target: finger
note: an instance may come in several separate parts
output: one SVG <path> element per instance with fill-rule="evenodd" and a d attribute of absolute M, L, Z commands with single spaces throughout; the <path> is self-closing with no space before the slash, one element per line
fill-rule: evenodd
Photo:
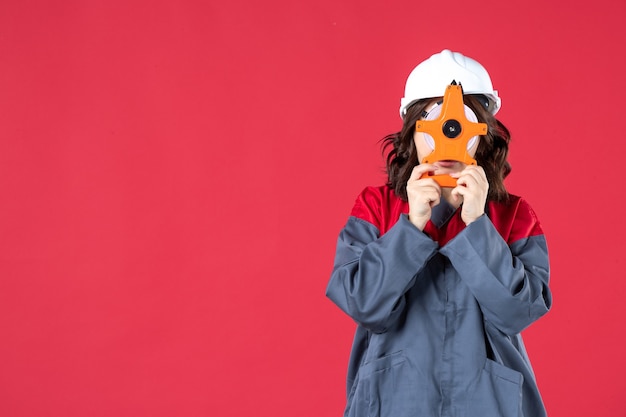
<path fill-rule="evenodd" d="M 482 184 L 488 184 L 487 178 L 482 169 L 476 169 L 475 167 L 471 169 L 466 169 L 460 173 L 457 180 L 457 184 L 462 185 L 468 187 L 472 187 L 479 186 Z"/>
<path fill-rule="evenodd" d="M 466 168 L 466 170 L 468 175 L 475 179 L 477 183 L 486 182 L 487 182 L 487 179 L 486 174 L 483 168 L 478 166 L 470 166 Z"/>
<path fill-rule="evenodd" d="M 457 179 L 457 184 L 458 186 L 462 186 L 466 188 L 469 187 L 473 187 L 477 185 L 478 183 L 476 179 L 473 175 L 469 173 L 466 173 L 462 175 Z"/>
<path fill-rule="evenodd" d="M 465 187 L 455 187 L 451 192 L 451 197 L 456 203 L 465 201 L 464 200 L 464 197 L 462 193 L 464 191 L 460 192 L 459 192 L 458 188 L 465 189 Z"/>
<path fill-rule="evenodd" d="M 429 202 L 434 203 L 438 203 L 440 199 L 441 195 L 440 190 L 437 188 L 432 187 L 434 188 L 429 188 L 425 195 Z"/>
<path fill-rule="evenodd" d="M 464 198 L 469 192 L 468 188 L 465 186 L 461 185 L 456 187 L 451 191 L 451 195 L 458 199 L 459 198 Z"/>
<path fill-rule="evenodd" d="M 460 176 L 466 175 L 470 175 L 471 177 L 475 178 L 477 182 L 487 182 L 487 179 L 486 174 L 483 168 L 479 166 L 472 165 L 468 165 L 460 174 Z"/>
<path fill-rule="evenodd" d="M 412 171 L 412 172 L 408 181 L 413 181 L 421 178 L 425 173 L 430 172 L 434 172 L 437 168 L 437 167 L 431 164 L 423 163 L 425 164 L 420 164 L 415 166 Z"/>
<path fill-rule="evenodd" d="M 425 179 L 420 179 L 408 184 L 407 187 L 407 192 L 410 198 L 412 196 L 416 197 L 421 196 L 420 198 L 427 198 L 423 201 L 431 201 L 437 199 L 441 196 L 441 187 L 431 178 L 427 178 Z"/>
<path fill-rule="evenodd" d="M 480 166 L 476 165 L 466 165 L 460 172 L 454 173 L 454 175 L 459 176 L 465 174 L 463 173 L 475 172 L 473 171 L 483 174 L 485 173 L 484 169 Z"/>

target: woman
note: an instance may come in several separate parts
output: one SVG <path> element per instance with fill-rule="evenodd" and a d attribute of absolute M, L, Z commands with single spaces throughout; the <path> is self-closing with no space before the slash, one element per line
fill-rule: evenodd
<path fill-rule="evenodd" d="M 533 209 L 522 199 L 507 192 L 502 182 L 511 170 L 507 161 L 509 132 L 494 116 L 500 107 L 500 100 L 487 72 L 477 61 L 445 49 L 418 65 L 408 77 L 400 110 L 403 120 L 402 131 L 384 138 L 385 148 L 390 148 L 387 158 L 388 183 L 383 186 L 366 188 L 357 199 L 349 219 L 338 239 L 334 269 L 327 290 L 327 296 L 358 323 L 348 371 L 348 397 L 345 416 L 433 416 L 502 417 L 515 416 L 540 417 L 546 414 L 524 346 L 520 332 L 548 311 L 551 305 L 548 251 L 543 233 Z M 488 126 L 488 133 L 469 140 L 467 152 L 478 164 L 470 165 L 454 160 L 419 163 L 434 150 L 434 139 L 415 128 L 417 120 L 432 118 L 439 108 L 445 89 L 453 81 L 462 84 L 467 115 Z M 441 187 L 433 175 L 450 175 L 456 182 L 455 187 Z"/>

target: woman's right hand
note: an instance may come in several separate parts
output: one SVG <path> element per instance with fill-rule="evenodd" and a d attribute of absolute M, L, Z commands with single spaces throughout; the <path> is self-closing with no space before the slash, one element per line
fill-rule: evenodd
<path fill-rule="evenodd" d="M 431 218 L 432 208 L 440 203 L 441 193 L 441 188 L 437 182 L 431 178 L 421 178 L 424 173 L 436 171 L 436 167 L 431 164 L 421 164 L 414 167 L 406 186 L 409 208 L 408 220 L 421 231 L 423 231 L 428 221 Z"/>

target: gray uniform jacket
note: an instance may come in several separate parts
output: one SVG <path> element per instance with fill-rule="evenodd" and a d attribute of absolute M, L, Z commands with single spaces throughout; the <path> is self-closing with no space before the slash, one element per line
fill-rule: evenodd
<path fill-rule="evenodd" d="M 460 212 L 443 201 L 433 209 L 431 219 L 423 232 L 412 225 L 407 219 L 408 206 L 387 186 L 366 188 L 356 201 L 352 213 L 338 239 L 334 268 L 326 292 L 327 296 L 358 324 L 348 368 L 346 417 L 417 417 L 425 416 L 458 417 L 543 417 L 546 413 L 520 332 L 548 311 L 551 305 L 551 293 L 549 289 L 549 265 L 546 241 L 535 213 L 523 199 L 512 195 L 507 203 L 488 202 L 485 215 L 467 226 L 461 221 Z"/>

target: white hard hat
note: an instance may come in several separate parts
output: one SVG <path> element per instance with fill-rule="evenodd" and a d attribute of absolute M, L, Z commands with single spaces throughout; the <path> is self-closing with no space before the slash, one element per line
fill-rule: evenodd
<path fill-rule="evenodd" d="M 457 52 L 453 52 L 447 49 L 435 54 L 415 67 L 407 78 L 404 97 L 401 99 L 400 114 L 403 118 L 407 108 L 417 100 L 443 96 L 446 88 L 453 81 L 462 85 L 464 94 L 481 94 L 489 98 L 492 103 L 490 111 L 495 115 L 501 106 L 501 101 L 496 90 L 493 89 L 492 83 L 489 75 L 485 68 L 478 62 Z"/>

